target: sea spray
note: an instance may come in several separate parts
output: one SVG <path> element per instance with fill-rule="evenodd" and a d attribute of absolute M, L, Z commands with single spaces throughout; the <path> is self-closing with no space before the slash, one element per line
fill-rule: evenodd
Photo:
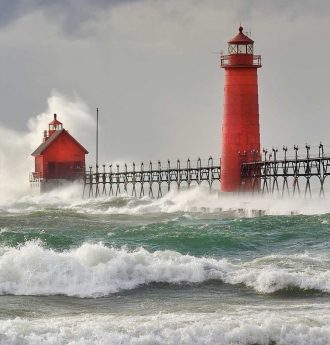
<path fill-rule="evenodd" d="M 47 109 L 42 113 L 29 119 L 27 126 L 27 130 L 23 132 L 13 130 L 0 125 L 0 203 L 8 200 L 15 201 L 18 197 L 30 194 L 29 185 L 29 174 L 33 169 L 33 160 L 30 154 L 42 143 L 42 132 L 47 129 L 50 117 L 54 113 L 58 113 L 67 128 L 72 129 L 72 133 L 83 142 L 86 147 L 92 146 L 90 131 L 95 126 L 95 122 L 86 104 L 77 96 L 71 100 L 55 91 L 53 91 L 47 102 Z"/>
<path fill-rule="evenodd" d="M 207 187 L 201 186 L 179 191 L 174 189 L 158 200 L 145 197 L 141 199 L 124 194 L 120 196 L 102 196 L 98 198 L 82 198 L 82 186 L 74 184 L 42 195 L 33 196 L 27 192 L 20 197 L 16 196 L 10 200 L 0 198 L 0 209 L 12 212 L 27 212 L 41 210 L 51 206 L 60 209 L 70 209 L 79 213 L 93 214 L 116 215 L 116 214 L 140 216 L 149 215 L 182 213 L 191 214 L 217 215 L 222 216 L 226 214 L 235 217 L 253 217 L 263 215 L 293 215 L 302 214 L 309 215 L 330 213 L 330 198 L 318 198 L 310 199 L 283 197 L 276 195 L 263 196 L 246 194 L 238 195 L 227 195 L 214 192 L 210 193 Z"/>

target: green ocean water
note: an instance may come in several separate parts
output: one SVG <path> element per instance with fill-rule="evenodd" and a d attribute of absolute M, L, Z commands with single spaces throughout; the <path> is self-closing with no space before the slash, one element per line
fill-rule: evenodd
<path fill-rule="evenodd" d="M 241 258 L 243 256 L 249 258 L 278 253 L 292 253 L 310 251 L 325 251 L 329 249 L 330 221 L 330 214 L 320 215 L 272 216 L 248 217 L 231 217 L 227 215 L 195 213 L 182 213 L 135 216 L 123 215 L 98 215 L 79 213 L 74 211 L 55 208 L 49 208 L 42 211 L 35 211 L 18 214 L 0 213 L 0 240 L 2 245 L 11 246 L 18 246 L 32 240 L 41 240 L 46 248 L 50 248 L 61 251 L 76 247 L 86 242 L 94 243 L 101 242 L 108 246 L 120 247 L 127 246 L 130 250 L 141 246 L 150 251 L 163 250 L 172 250 L 196 256 L 205 256 Z"/>
<path fill-rule="evenodd" d="M 62 199 L 58 197 L 25 198 L 0 205 L 0 344 L 273 344 L 330 344 L 330 213 L 313 211 L 319 208 L 319 201 L 306 203 L 277 200 L 219 200 L 203 191 L 169 195 L 162 200 L 138 199 L 127 197 L 94 200 Z"/>

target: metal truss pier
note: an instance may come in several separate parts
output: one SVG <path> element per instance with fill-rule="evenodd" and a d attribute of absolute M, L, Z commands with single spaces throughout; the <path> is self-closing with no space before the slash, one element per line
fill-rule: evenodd
<path fill-rule="evenodd" d="M 181 161 L 177 159 L 176 166 L 171 166 L 169 159 L 165 168 L 159 160 L 156 165 L 150 162 L 146 168 L 143 162 L 137 170 L 136 163 L 132 163 L 132 169 L 128 170 L 127 164 L 124 165 L 124 170 L 120 170 L 120 166 L 116 165 L 115 171 L 113 171 L 113 165 L 110 165 L 107 170 L 105 165 L 102 166 L 102 171 L 100 172 L 98 167 L 93 171 L 91 166 L 84 176 L 84 189 L 83 196 L 93 197 L 119 195 L 123 192 L 139 198 L 147 195 L 153 199 L 155 195 L 158 198 L 162 197 L 164 192 L 170 191 L 172 183 L 179 189 L 184 183 L 189 189 L 192 183 L 199 185 L 206 182 L 211 190 L 214 181 L 219 182 L 220 178 L 220 165 L 214 165 L 212 156 L 206 162 L 206 164 L 202 164 L 202 159 L 198 159 L 195 166 L 193 167 L 189 158 L 183 168 L 181 165 Z"/>
<path fill-rule="evenodd" d="M 171 185 L 178 189 L 182 187 L 190 188 L 192 184 L 200 185 L 204 183 L 211 189 L 215 182 L 220 184 L 221 168 L 220 164 L 215 165 L 212 157 L 203 163 L 200 158 L 192 164 L 189 158 L 182 167 L 179 159 L 174 167 L 168 159 L 166 166 L 162 165 L 160 161 L 156 164 L 150 163 L 146 166 L 142 162 L 137 170 L 135 162 L 129 170 L 126 163 L 121 171 L 119 165 L 102 166 L 101 171 L 97 165 L 95 170 L 90 166 L 84 177 L 84 189 L 83 196 L 93 197 L 106 196 L 117 196 L 124 193 L 140 198 L 147 195 L 152 198 L 160 198 L 165 193 L 171 190 Z M 274 148 L 269 152 L 264 149 L 261 161 L 256 158 L 261 156 L 258 152 L 240 153 L 241 161 L 241 185 L 238 193 L 248 192 L 253 193 L 286 195 L 291 196 L 302 195 L 310 198 L 314 192 L 323 198 L 326 190 L 325 183 L 330 173 L 330 156 L 324 154 L 324 146 L 320 143 L 317 155 L 311 155 L 311 149 L 310 145 L 305 145 L 304 150 L 299 151 L 298 145 L 293 147 L 294 151 L 293 156 L 288 156 L 288 147 L 283 147 L 282 158 L 278 158 L 278 149 Z"/>
<path fill-rule="evenodd" d="M 282 195 L 291 195 L 293 196 L 302 194 L 306 197 L 312 197 L 312 190 L 316 191 L 319 196 L 323 197 L 325 194 L 325 185 L 326 179 L 330 174 L 330 156 L 324 155 L 324 147 L 321 143 L 318 147 L 318 154 L 312 157 L 310 153 L 311 147 L 305 144 L 303 155 L 300 155 L 299 149 L 297 145 L 294 146 L 294 153 L 293 157 L 288 157 L 287 153 L 288 149 L 285 145 L 282 149 L 283 151 L 283 159 L 277 159 L 278 149 L 273 148 L 269 153 L 264 148 L 262 161 L 244 162 L 241 165 L 241 191 L 244 192 L 244 188 L 248 180 L 252 185 L 252 192 L 264 193 L 278 193 Z"/>

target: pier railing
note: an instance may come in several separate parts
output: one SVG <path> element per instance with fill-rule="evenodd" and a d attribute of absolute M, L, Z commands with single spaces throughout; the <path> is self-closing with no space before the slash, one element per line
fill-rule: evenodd
<path fill-rule="evenodd" d="M 283 145 L 282 152 L 282 156 L 279 160 L 278 156 L 280 153 L 277 148 L 272 148 L 272 151 L 263 150 L 262 160 L 244 163 L 241 166 L 241 192 L 249 182 L 252 186 L 252 192 L 264 193 L 277 193 L 283 195 L 297 195 L 312 196 L 312 191 L 316 192 L 319 196 L 325 196 L 325 185 L 326 179 L 330 174 L 330 155 L 325 155 L 324 151 L 324 147 L 321 143 L 317 148 L 319 153 L 315 154 L 311 154 L 311 146 L 306 144 L 302 151 L 296 144 L 293 148 L 294 152 L 293 156 L 288 156 L 288 148 Z"/>
<path fill-rule="evenodd" d="M 136 197 L 142 197 L 146 195 L 150 197 L 162 197 L 164 192 L 170 191 L 172 185 L 179 189 L 184 185 L 188 188 L 194 183 L 198 185 L 206 183 L 211 190 L 214 181 L 220 182 L 220 167 L 219 162 L 215 165 L 212 157 L 210 157 L 205 164 L 200 158 L 193 164 L 189 158 L 184 164 L 178 159 L 173 166 L 169 159 L 164 167 L 160 161 L 156 164 L 149 162 L 149 164 L 142 163 L 137 167 L 135 163 L 132 164 L 132 168 L 128 169 L 127 163 L 122 167 L 118 164 L 114 166 L 112 165 L 93 168 L 91 166 L 86 173 L 84 179 L 84 196 L 93 197 L 119 195 L 123 192 L 128 193 Z"/>
<path fill-rule="evenodd" d="M 156 197 L 160 198 L 174 187 L 178 189 L 183 187 L 188 188 L 193 184 L 198 185 L 205 184 L 210 188 L 219 189 L 221 181 L 221 172 L 220 159 L 216 159 L 216 165 L 210 156 L 205 162 L 200 159 L 194 162 L 189 159 L 183 163 L 179 159 L 173 164 L 169 160 L 163 165 L 159 160 L 156 164 L 151 162 L 147 164 L 141 163 L 138 167 L 134 162 L 129 169 L 127 164 L 120 166 L 119 164 L 107 166 L 103 165 L 94 169 L 90 166 L 84 177 L 84 196 L 92 197 L 105 196 L 117 196 L 124 193 L 137 197 L 142 197 L 147 195 L 152 198 Z M 301 195 L 305 197 L 311 197 L 313 193 L 323 197 L 326 192 L 325 183 L 330 173 L 330 155 L 324 154 L 324 145 L 320 145 L 312 148 L 319 150 L 312 154 L 311 146 L 307 145 L 301 149 L 295 145 L 293 149 L 293 155 L 289 156 L 287 147 L 283 145 L 282 154 L 276 147 L 269 151 L 264 149 L 261 156 L 258 152 L 248 152 L 238 153 L 241 158 L 241 185 L 237 193 L 277 194 L 290 196 Z"/>

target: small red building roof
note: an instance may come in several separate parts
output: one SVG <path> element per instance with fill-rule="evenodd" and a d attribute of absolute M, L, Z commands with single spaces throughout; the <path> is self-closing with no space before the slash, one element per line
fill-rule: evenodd
<path fill-rule="evenodd" d="M 239 32 L 235 37 L 228 41 L 229 44 L 253 44 L 254 42 L 254 41 L 243 33 L 243 28 L 241 25 L 239 28 Z"/>
<path fill-rule="evenodd" d="M 54 119 L 48 124 L 51 125 L 57 126 L 60 125 L 64 125 L 59 121 L 57 119 L 57 114 L 54 114 Z"/>
<path fill-rule="evenodd" d="M 88 154 L 89 152 L 74 138 L 69 134 L 69 132 L 64 129 L 63 129 L 56 131 L 44 142 L 30 155 L 35 156 L 40 155 L 51 145 L 62 135 L 66 134 L 72 140 L 83 150 L 85 154 Z M 56 121 L 56 118 L 55 118 L 53 122 Z"/>

